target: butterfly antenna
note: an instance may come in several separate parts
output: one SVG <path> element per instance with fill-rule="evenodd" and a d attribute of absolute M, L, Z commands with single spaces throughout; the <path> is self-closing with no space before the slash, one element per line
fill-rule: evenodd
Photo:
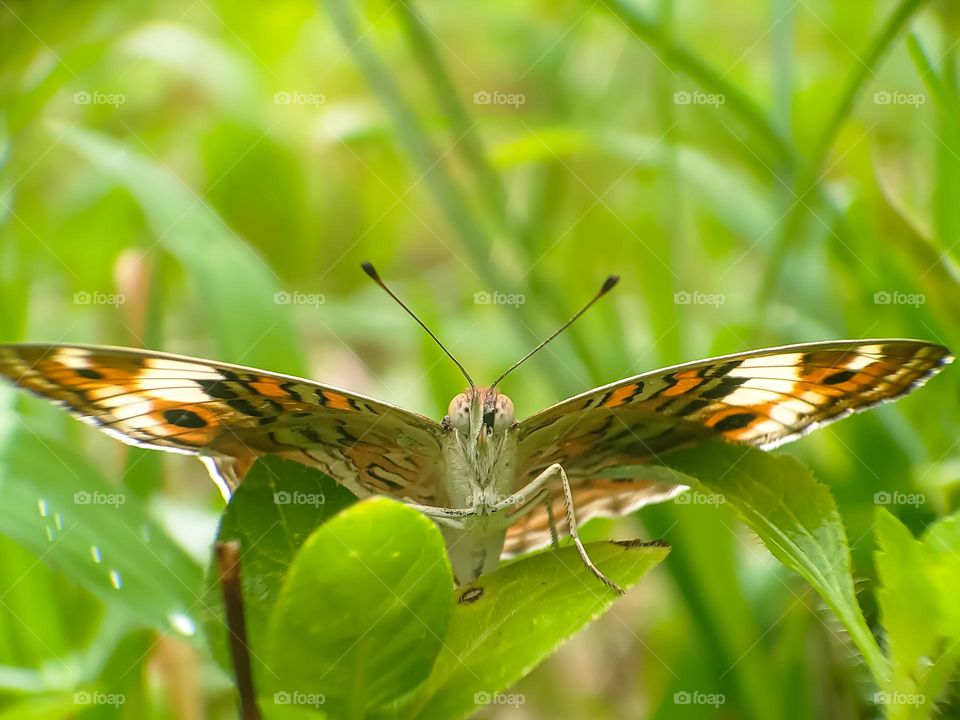
<path fill-rule="evenodd" d="M 457 367 L 466 379 L 471 389 L 475 388 L 475 384 L 470 376 L 462 365 L 442 343 L 438 338 L 412 310 L 387 286 L 371 263 L 367 262 L 362 262 L 361 266 L 364 272 L 376 283 L 410 315 L 426 332 Z"/>
<path fill-rule="evenodd" d="M 616 286 L 620 278 L 616 275 L 611 275 L 605 281 L 595 296 L 557 330 L 551 335 L 541 342 L 518 361 L 511 366 L 498 377 L 490 387 L 491 389 L 497 386 L 505 377 L 539 351 L 576 321 L 583 314 L 596 302 Z"/>

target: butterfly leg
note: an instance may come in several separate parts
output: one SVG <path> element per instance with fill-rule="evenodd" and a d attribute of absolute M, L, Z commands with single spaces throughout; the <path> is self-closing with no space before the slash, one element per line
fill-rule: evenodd
<path fill-rule="evenodd" d="M 229 503 L 233 493 L 241 483 L 243 476 L 251 463 L 247 461 L 242 461 L 237 458 L 222 455 L 208 454 L 199 454 L 199 458 L 207 469 L 211 478 L 219 490 L 225 501 Z"/>
<path fill-rule="evenodd" d="M 555 550 L 559 550 L 559 535 L 553 509 L 552 497 L 548 493 L 544 500 L 545 507 L 547 515 L 551 537 L 551 547 Z"/>
<path fill-rule="evenodd" d="M 580 538 L 574 510 L 572 491 L 565 471 L 560 464 L 554 463 L 533 480 L 516 493 L 495 504 L 494 509 L 499 510 L 512 506 L 522 507 L 539 500 L 545 487 L 550 480 L 559 474 L 565 504 L 569 533 L 583 562 L 592 573 L 609 587 L 620 594 L 625 594 L 623 588 L 603 574 L 590 559 Z M 546 502 L 550 503 L 551 499 L 548 491 Z M 555 523 L 551 533 L 553 537 L 555 531 Z"/>
<path fill-rule="evenodd" d="M 548 488 L 541 488 L 539 492 L 529 501 L 521 502 L 520 506 L 513 514 L 509 515 L 509 520 L 511 524 L 534 510 L 542 503 L 546 511 L 551 537 L 551 547 L 555 550 L 560 549 L 559 540 L 559 534 L 553 510 L 553 498 Z"/>
<path fill-rule="evenodd" d="M 425 515 L 439 524 L 462 530 L 464 527 L 463 519 L 472 516 L 476 513 L 468 508 L 445 508 L 436 506 L 422 505 L 405 500 L 407 505 L 421 512 Z"/>

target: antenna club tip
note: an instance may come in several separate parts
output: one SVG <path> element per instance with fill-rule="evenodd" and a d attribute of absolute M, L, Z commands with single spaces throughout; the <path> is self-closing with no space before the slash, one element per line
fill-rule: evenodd
<path fill-rule="evenodd" d="M 361 267 L 365 273 L 375 281 L 381 283 L 381 279 L 377 271 L 371 263 L 367 261 L 361 262 Z"/>
<path fill-rule="evenodd" d="M 617 275 L 610 275 L 604 282 L 601 288 L 600 293 L 601 295 L 606 293 L 613 289 L 618 283 L 621 277 Z"/>

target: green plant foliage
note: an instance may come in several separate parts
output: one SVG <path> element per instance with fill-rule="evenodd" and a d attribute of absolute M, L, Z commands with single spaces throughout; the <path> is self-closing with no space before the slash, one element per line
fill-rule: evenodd
<path fill-rule="evenodd" d="M 845 529 L 829 489 L 814 479 L 807 468 L 790 456 L 776 456 L 753 449 L 714 444 L 676 459 L 672 465 L 690 475 L 696 488 L 718 494 L 722 502 L 728 502 L 742 519 L 760 538 L 776 558 L 797 572 L 815 588 L 846 628 L 878 681 L 886 680 L 888 672 L 885 661 L 867 625 L 856 598 L 850 566 L 849 549 Z"/>
<path fill-rule="evenodd" d="M 918 337 L 960 349 L 960 10 L 947 1 L 632 0 L 517 2 L 288 0 L 276 3 L 5 0 L 0 15 L 0 341 L 63 341 L 146 347 L 300 374 L 440 418 L 464 380 L 433 343 L 357 269 L 368 259 L 481 383 L 488 382 L 574 313 L 611 272 L 623 278 L 615 292 L 502 383 L 522 418 L 583 390 L 656 367 L 758 347 L 846 337 Z M 582 570 L 570 546 L 515 559 L 479 582 L 473 603 L 451 584 L 434 529 L 406 507 L 360 502 L 320 473 L 274 458 L 260 459 L 226 509 L 197 461 L 123 447 L 34 398 L 0 389 L 0 718 L 235 719 L 236 694 L 210 548 L 217 537 L 240 542 L 252 660 L 262 707 L 268 718 L 596 718 L 796 720 L 959 717 L 960 596 L 960 373 L 954 365 L 909 398 L 829 427 L 771 454 L 731 447 L 692 447 L 628 475 L 688 483 L 692 492 L 618 520 L 596 519 L 582 528 L 591 555 L 630 592 L 619 601 Z M 372 635 L 326 675 L 323 704 L 278 704 L 280 667 L 298 692 L 315 687 L 309 662 L 323 663 L 366 623 Z M 419 630 L 359 566 L 359 558 L 425 608 Z M 124 505 L 74 502 L 77 491 L 124 498 Z M 663 539 L 672 548 L 615 545 L 608 538 Z M 399 641 L 393 644 L 368 619 L 380 609 Z M 330 557 L 342 521 L 350 550 Z M 402 568 L 426 567 L 423 584 Z M 281 504 L 279 492 L 314 500 Z"/>
<path fill-rule="evenodd" d="M 257 251 L 240 241 L 213 209 L 194 194 L 156 160 L 141 155 L 105 136 L 71 127 L 52 129 L 66 146 L 73 148 L 95 167 L 132 194 L 143 209 L 159 243 L 190 272 L 193 286 L 208 314 L 208 325 L 215 330 L 218 351 L 225 361 L 235 360 L 302 373 L 302 367 L 296 362 L 298 342 L 288 314 L 289 302 L 264 303 L 263 298 L 276 298 L 281 291 L 275 274 Z M 250 328 L 260 328 L 263 336 L 254 348 L 250 347 L 248 333 Z M 242 328 L 233 321 L 239 315 L 245 319 Z"/>
<path fill-rule="evenodd" d="M 465 717 L 486 704 L 518 701 L 507 689 L 617 600 L 617 596 L 587 571 L 573 547 L 540 553 L 513 563 L 471 585 L 455 589 L 439 530 L 418 512 L 382 498 L 353 504 L 349 495 L 318 472 L 276 457 L 258 461 L 224 513 L 218 538 L 240 542 L 248 635 L 260 699 L 268 714 L 319 712 L 331 717 L 375 715 L 386 717 L 437 718 Z M 587 545 L 592 558 L 625 588 L 634 584 L 668 554 L 665 544 L 599 542 Z M 223 666 L 230 669 L 214 567 L 208 575 L 208 632 Z"/>
<path fill-rule="evenodd" d="M 960 630 L 956 623 L 955 595 L 960 577 L 956 573 L 960 538 L 957 533 L 958 519 L 956 515 L 943 519 L 928 529 L 920 540 L 915 540 L 908 529 L 885 509 L 879 509 L 877 515 L 877 568 L 881 585 L 877 594 L 892 670 L 890 679 L 874 696 L 875 702 L 885 707 L 888 718 L 923 718 L 931 715 L 960 659 Z"/>
<path fill-rule="evenodd" d="M 254 660 L 258 662 L 267 645 L 269 616 L 293 558 L 313 531 L 339 511 L 355 501 L 354 496 L 318 471 L 277 457 L 267 457 L 255 463 L 241 486 L 233 495 L 221 518 L 217 535 L 217 542 L 239 541 L 242 553 L 245 610 L 250 643 L 254 651 Z M 231 667 L 227 654 L 225 625 L 215 560 L 213 556 L 207 573 L 205 606 L 208 612 L 205 619 L 216 657 L 226 669 Z"/>
<path fill-rule="evenodd" d="M 414 718 L 448 718 L 467 717 L 480 706 L 492 704 L 519 705 L 526 699 L 506 691 L 511 685 L 532 670 L 561 644 L 610 607 L 618 597 L 584 568 L 575 548 L 568 547 L 558 551 L 544 552 L 514 563 L 468 586 L 458 588 L 455 593 L 457 604 L 440 654 L 424 690 L 417 695 L 403 715 Z M 596 542 L 586 546 L 591 558 L 612 578 L 626 588 L 639 582 L 643 575 L 665 559 L 670 549 L 664 544 Z"/>
<path fill-rule="evenodd" d="M 94 467 L 68 449 L 27 429 L 18 429 L 3 437 L 0 452 L 0 532 L 14 539 L 116 609 L 121 609 L 152 628 L 194 641 L 199 637 L 198 593 L 201 579 L 201 568 L 172 541 L 164 529 L 151 519 L 144 505 L 130 493 L 110 484 Z"/>
<path fill-rule="evenodd" d="M 452 572 L 445 560 L 442 537 L 432 522 L 419 513 L 392 500 L 370 499 L 342 512 L 314 532 L 295 557 L 271 614 L 265 662 L 274 677 L 264 678 L 276 693 L 324 697 L 324 709 L 334 716 L 360 717 L 410 692 L 428 676 L 444 640 L 451 613 Z"/>

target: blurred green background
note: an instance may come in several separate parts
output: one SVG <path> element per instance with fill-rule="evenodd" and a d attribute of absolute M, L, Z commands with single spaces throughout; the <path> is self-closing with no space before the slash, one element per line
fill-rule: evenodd
<path fill-rule="evenodd" d="M 302 374 L 439 417 L 464 381 L 434 345 L 357 267 L 369 259 L 479 381 L 490 380 L 571 314 L 611 272 L 623 276 L 616 292 L 504 384 L 522 417 L 577 391 L 663 365 L 762 346 L 836 338 L 917 337 L 960 348 L 960 109 L 956 52 L 960 12 L 952 2 L 783 0 L 596 2 L 366 2 L 287 0 L 257 5 L 210 0 L 81 3 L 3 0 L 0 9 L 0 341 L 68 341 L 149 347 Z M 779 566 L 725 508 L 667 503 L 617 523 L 591 522 L 588 536 L 664 537 L 675 547 L 666 563 L 599 621 L 513 689 L 525 702 L 482 710 L 487 718 L 849 718 L 878 716 L 864 674 L 840 629 L 801 580 Z M 199 643 L 158 635 L 140 619 L 118 612 L 36 545 L 11 532 L 0 546 L 0 718 L 114 717 L 223 718 L 235 716 L 230 686 Z M 871 526 L 876 505 L 885 503 L 916 532 L 958 505 L 958 373 L 950 369 L 930 387 L 897 404 L 843 422 L 791 446 L 834 491 L 853 547 L 855 575 L 873 585 Z M 151 520 L 187 550 L 182 562 L 200 568 L 222 503 L 196 461 L 133 451 L 37 402 L 3 388 L 0 430 L 23 421 L 141 499 Z M 95 686 L 125 694 L 125 705 L 78 705 L 75 691 Z M 720 694 L 720 707 L 686 705 L 682 693 Z M 877 616 L 869 591 L 860 597 L 872 622 Z M 143 544 L 130 544 L 130 563 L 144 555 Z M 943 717 L 956 717 L 960 704 L 948 700 Z"/>

